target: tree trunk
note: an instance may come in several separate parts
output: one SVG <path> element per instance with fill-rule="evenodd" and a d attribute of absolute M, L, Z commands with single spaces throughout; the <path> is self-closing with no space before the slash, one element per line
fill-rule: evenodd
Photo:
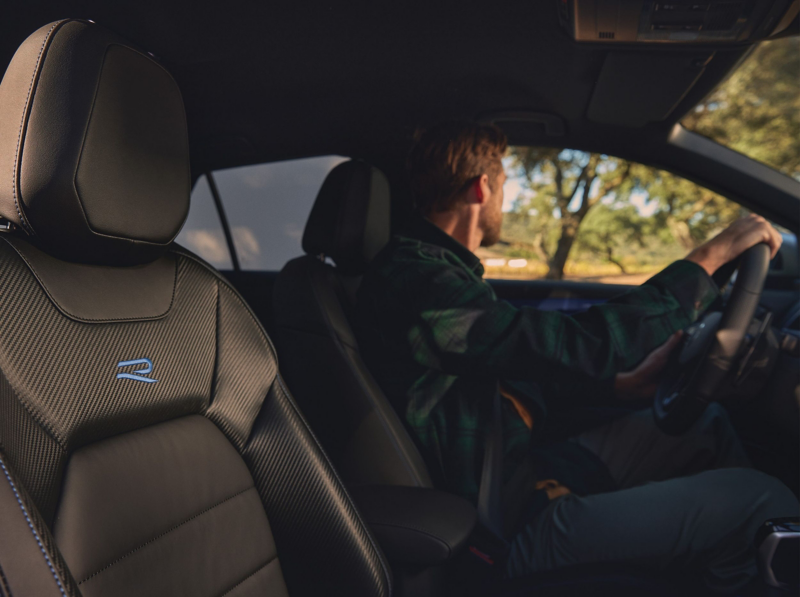
<path fill-rule="evenodd" d="M 545 279 L 561 280 L 564 276 L 564 268 L 577 235 L 580 225 L 593 206 L 604 196 L 621 185 L 628 176 L 631 163 L 627 163 L 624 169 L 616 179 L 605 184 L 593 198 L 589 196 L 593 183 L 598 175 L 596 171 L 599 156 L 593 154 L 588 162 L 582 169 L 569 195 L 565 196 L 563 190 L 563 171 L 557 160 L 552 161 L 556 171 L 555 178 L 557 193 L 556 202 L 561 214 L 561 234 L 555 251 L 549 261 L 549 269 Z M 583 192 L 578 209 L 574 212 L 569 212 L 568 207 L 579 191 Z"/>
<path fill-rule="evenodd" d="M 622 274 L 627 274 L 624 265 L 618 260 L 613 257 L 613 251 L 611 247 L 607 245 L 606 250 L 606 257 L 608 261 L 620 268 Z"/>
<path fill-rule="evenodd" d="M 563 279 L 565 265 L 577 234 L 580 222 L 584 218 L 566 217 L 562 217 L 561 233 L 555 251 L 549 262 L 549 270 L 545 277 L 547 279 L 559 280 Z"/>

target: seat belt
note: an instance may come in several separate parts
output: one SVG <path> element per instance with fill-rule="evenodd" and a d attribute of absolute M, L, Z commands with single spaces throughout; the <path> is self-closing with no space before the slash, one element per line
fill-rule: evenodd
<path fill-rule="evenodd" d="M 478 494 L 478 518 L 482 525 L 491 531 L 499 538 L 503 538 L 503 519 L 501 490 L 502 484 L 503 431 L 502 416 L 502 396 L 498 383 L 493 397 L 490 427 L 485 441 L 483 462 Z"/>
<path fill-rule="evenodd" d="M 477 510 L 479 524 L 474 531 L 464 564 L 463 575 L 469 582 L 481 585 L 491 579 L 502 575 L 509 552 L 509 545 L 503 533 L 502 484 L 503 429 L 502 420 L 502 397 L 498 383 L 492 402 L 491 417 L 484 448 L 484 456 L 479 484 Z M 489 566 L 475 566 L 476 558 Z"/>

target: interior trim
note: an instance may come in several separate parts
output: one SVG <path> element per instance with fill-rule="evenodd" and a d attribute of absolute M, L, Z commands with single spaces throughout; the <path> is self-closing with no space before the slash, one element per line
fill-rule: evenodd
<path fill-rule="evenodd" d="M 25 263 L 51 301 L 61 313 L 73 320 L 85 323 L 106 323 L 160 320 L 169 313 L 174 302 L 178 268 L 176 254 L 168 252 L 152 263 L 137 266 L 115 267 L 65 262 L 51 256 L 20 238 L 3 234 L 2 239 L 8 243 Z"/>

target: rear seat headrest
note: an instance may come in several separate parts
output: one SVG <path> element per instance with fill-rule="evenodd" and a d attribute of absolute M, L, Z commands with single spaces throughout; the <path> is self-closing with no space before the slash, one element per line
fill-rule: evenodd
<path fill-rule="evenodd" d="M 111 265 L 130 265 L 153 261 L 175 238 L 187 215 L 190 191 L 189 145 L 184 107 L 178 86 L 163 66 L 122 38 L 91 22 L 67 20 L 49 24 L 32 34 L 17 50 L 0 85 L 0 216 L 22 228 L 43 250 L 63 260 Z"/>
<path fill-rule="evenodd" d="M 342 273 L 352 275 L 363 273 L 367 265 L 390 238 L 390 193 L 388 181 L 381 171 L 362 161 L 352 160 L 339 165 L 329 173 L 320 190 L 306 225 L 302 243 L 303 249 L 307 254 L 316 255 L 322 254 L 331 258 Z"/>

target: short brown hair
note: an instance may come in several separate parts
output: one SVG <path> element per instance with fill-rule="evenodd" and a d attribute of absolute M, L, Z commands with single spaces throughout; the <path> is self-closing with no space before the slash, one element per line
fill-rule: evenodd
<path fill-rule="evenodd" d="M 414 196 L 415 208 L 424 215 L 451 210 L 455 205 L 459 196 L 474 179 L 485 173 L 489 176 L 489 183 L 492 187 L 502 168 L 502 159 L 507 147 L 507 140 L 504 132 L 494 125 L 453 121 L 440 124 L 417 134 L 417 140 L 409 156 L 408 165 L 411 186 Z"/>

